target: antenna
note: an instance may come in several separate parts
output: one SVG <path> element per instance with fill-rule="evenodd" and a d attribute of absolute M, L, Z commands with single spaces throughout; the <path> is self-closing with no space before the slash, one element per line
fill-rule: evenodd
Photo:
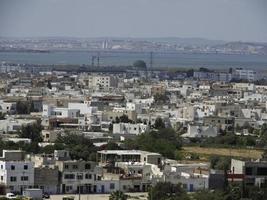
<path fill-rule="evenodd" d="M 154 67 L 153 66 L 153 52 L 150 52 L 150 68 Z"/>
<path fill-rule="evenodd" d="M 91 59 L 91 66 L 94 67 L 94 64 L 95 56 L 92 56 Z"/>
<path fill-rule="evenodd" d="M 97 55 L 97 65 L 99 68 L 100 64 L 100 52 L 98 50 Z"/>
<path fill-rule="evenodd" d="M 96 55 L 91 56 L 91 66 L 94 67 L 95 63 L 95 58 L 97 61 L 97 67 L 101 66 L 100 65 L 100 52 L 97 52 Z"/>

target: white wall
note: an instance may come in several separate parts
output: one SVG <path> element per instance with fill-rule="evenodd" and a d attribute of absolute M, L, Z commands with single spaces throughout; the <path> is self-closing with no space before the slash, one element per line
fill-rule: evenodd
<path fill-rule="evenodd" d="M 22 187 L 25 188 L 34 186 L 34 166 L 33 162 L 21 161 L 0 161 L 0 179 L 1 183 L 5 184 L 9 187 L 11 186 L 10 190 L 13 192 L 20 192 Z M 16 177 L 16 181 L 12 182 L 10 181 L 11 177 Z M 22 180 L 21 177 L 24 177 L 22 176 L 28 177 L 28 180 Z M 28 166 L 28 168 L 24 170 L 24 166 Z M 11 166 L 13 166 L 16 168 L 12 170 Z"/>

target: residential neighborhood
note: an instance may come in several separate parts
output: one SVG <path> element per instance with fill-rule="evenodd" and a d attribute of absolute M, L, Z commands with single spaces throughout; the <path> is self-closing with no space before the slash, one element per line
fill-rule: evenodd
<path fill-rule="evenodd" d="M 146 193 L 159 183 L 179 184 L 188 193 L 209 190 L 223 190 L 226 185 L 244 184 L 249 188 L 255 187 L 264 188 L 267 180 L 267 163 L 265 158 L 267 119 L 266 105 L 267 87 L 261 75 L 257 76 L 252 70 L 236 69 L 224 73 L 228 78 L 223 80 L 215 78 L 220 72 L 199 69 L 193 73 L 177 72 L 177 78 L 169 78 L 164 71 L 131 71 L 109 74 L 101 72 L 94 73 L 57 71 L 47 72 L 43 71 L 32 73 L 14 71 L 2 76 L 1 82 L 2 86 L 0 105 L 1 109 L 0 129 L 1 135 L 0 191 L 3 196 L 7 193 L 21 194 L 28 189 L 40 189 L 43 194 L 53 195 L 66 194 L 108 194 L 118 191 L 128 193 L 142 192 Z M 235 152 L 240 148 L 250 152 L 259 152 L 259 156 L 236 156 Z M 185 150 L 194 147 L 210 148 L 210 154 Z M 211 152 L 216 149 L 220 152 L 220 148 L 230 148 L 227 156 Z"/>
<path fill-rule="evenodd" d="M 267 9 L 267 0 L 0 0 L 0 200 L 267 200 Z"/>

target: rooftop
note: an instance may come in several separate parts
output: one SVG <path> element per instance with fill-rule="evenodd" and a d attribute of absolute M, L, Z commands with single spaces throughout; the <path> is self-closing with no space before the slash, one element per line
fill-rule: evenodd
<path fill-rule="evenodd" d="M 148 155 L 161 155 L 158 153 L 151 152 L 136 150 L 101 150 L 103 151 L 98 151 L 98 153 L 103 154 L 110 154 L 125 155 L 139 155 L 143 154 Z"/>

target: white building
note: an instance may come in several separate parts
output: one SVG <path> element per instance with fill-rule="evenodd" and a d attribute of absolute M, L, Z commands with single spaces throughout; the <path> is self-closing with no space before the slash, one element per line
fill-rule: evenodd
<path fill-rule="evenodd" d="M 64 118 L 76 118 L 78 117 L 80 113 L 79 114 L 79 109 L 72 109 L 61 107 L 57 107 L 53 105 L 49 105 L 45 104 L 43 106 L 43 111 L 42 115 L 43 117 L 47 117 Z"/>
<path fill-rule="evenodd" d="M 260 79 L 260 76 L 256 71 L 247 69 L 237 68 L 239 69 L 235 69 L 234 74 L 234 78 L 240 80 L 256 81 L 256 80 Z"/>
<path fill-rule="evenodd" d="M 233 84 L 233 88 L 234 90 L 249 91 L 255 91 L 256 89 L 256 88 L 255 84 L 251 83 L 235 83 Z"/>
<path fill-rule="evenodd" d="M 267 95 L 265 94 L 258 93 L 254 93 L 244 92 L 244 98 L 240 100 L 249 101 L 253 101 L 262 102 L 260 103 L 266 102 L 267 99 Z"/>
<path fill-rule="evenodd" d="M 81 103 L 68 103 L 68 108 L 72 110 L 79 110 L 80 114 L 83 115 L 89 114 L 90 116 L 93 113 L 97 112 L 98 108 L 97 110 L 97 107 L 94 107 L 90 106 L 90 103 L 86 101 L 87 102 Z"/>
<path fill-rule="evenodd" d="M 96 163 L 91 161 L 84 161 L 69 160 L 65 161 L 56 161 L 56 165 L 57 165 L 62 176 L 61 175 L 60 186 L 60 192 L 63 193 L 76 193 L 79 191 L 79 187 L 81 193 L 87 193 L 96 192 L 96 188 L 95 181 L 99 179 L 97 172 Z"/>
<path fill-rule="evenodd" d="M 118 84 L 118 82 L 117 78 L 113 76 L 101 75 L 91 75 L 86 79 L 84 81 L 86 86 L 91 89 L 107 89 L 107 90 L 111 88 L 116 88 Z"/>
<path fill-rule="evenodd" d="M 29 188 L 34 186 L 34 163 L 29 161 L 27 161 L 20 159 L 16 156 L 12 159 L 12 154 L 21 154 L 24 152 L 18 151 L 7 151 L 3 150 L 3 157 L 1 158 L 0 165 L 0 183 L 5 185 L 11 192 L 16 192 L 21 193 L 25 188 Z M 5 155 L 7 154 L 11 154 L 6 159 Z"/>
<path fill-rule="evenodd" d="M 149 105 L 141 103 L 137 103 L 127 102 L 126 105 L 126 110 L 128 110 L 135 111 L 137 114 L 141 114 L 143 110 L 144 109 L 148 109 L 149 107 Z"/>
<path fill-rule="evenodd" d="M 113 124 L 113 134 L 129 134 L 138 135 L 146 132 L 149 131 L 149 126 L 142 123 L 133 124 L 129 123 L 119 123 L 117 124 Z"/>
<path fill-rule="evenodd" d="M 3 113 L 14 113 L 16 110 L 16 103 L 10 102 L 5 102 L 2 100 L 0 100 L 0 112 Z"/>
<path fill-rule="evenodd" d="M 200 137 L 215 137 L 219 134 L 217 128 L 218 127 L 206 126 L 191 125 L 189 123 L 187 133 L 183 134 L 182 137 L 187 137 L 191 138 Z"/>
<path fill-rule="evenodd" d="M 168 182 L 170 182 L 174 184 L 178 184 L 178 183 L 182 184 L 183 188 L 188 191 L 191 192 L 195 191 L 200 190 L 208 189 L 209 185 L 209 168 L 207 164 L 200 163 L 196 163 L 194 164 L 177 164 L 167 165 L 164 170 L 164 180 Z"/>
<path fill-rule="evenodd" d="M 0 120 L 0 132 L 6 132 L 4 133 L 13 132 L 20 130 L 22 126 L 25 126 L 30 125 L 36 123 L 36 120 L 32 119 L 16 119 L 9 117 L 11 118 L 8 118 L 4 120 Z"/>

